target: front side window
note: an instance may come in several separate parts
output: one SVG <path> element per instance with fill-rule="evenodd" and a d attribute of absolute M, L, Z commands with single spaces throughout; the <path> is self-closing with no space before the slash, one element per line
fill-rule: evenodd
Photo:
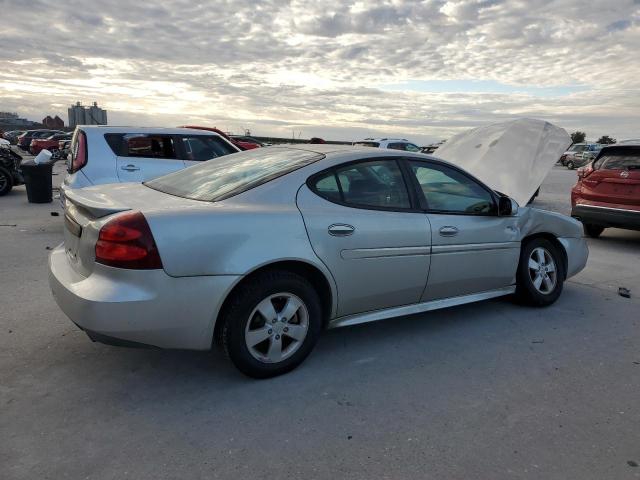
<path fill-rule="evenodd" d="M 380 209 L 409 209 L 411 205 L 405 183 L 397 163 L 393 160 L 378 160 L 374 161 L 366 161 L 336 168 L 317 177 L 311 182 L 311 187 L 314 192 L 330 201 L 337 202 L 356 207 Z"/>
<path fill-rule="evenodd" d="M 210 136 L 194 136 L 192 137 L 182 137 L 181 140 L 185 149 L 186 160 L 197 161 L 204 161 L 237 152 L 232 147 L 223 140 L 218 137 Z"/>
<path fill-rule="evenodd" d="M 410 161 L 411 168 L 420 186 L 428 205 L 430 211 L 461 214 L 494 214 L 496 209 L 493 196 L 479 184 L 465 175 L 444 165 Z"/>
<path fill-rule="evenodd" d="M 251 189 L 324 158 L 322 154 L 292 148 L 270 147 L 245 151 L 222 157 L 211 162 L 204 162 L 198 165 L 166 175 L 144 183 L 148 187 L 166 193 L 188 199 L 207 201 L 215 201 L 225 199 Z"/>

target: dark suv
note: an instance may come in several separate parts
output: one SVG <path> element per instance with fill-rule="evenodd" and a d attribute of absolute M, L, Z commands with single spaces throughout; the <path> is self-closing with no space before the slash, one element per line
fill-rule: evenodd
<path fill-rule="evenodd" d="M 581 220 L 584 225 L 585 231 L 589 236 L 598 237 L 606 227 L 613 227 L 636 230 L 640 230 L 640 142 L 616 144 L 602 148 L 593 162 L 587 166 L 578 170 L 578 180 L 571 192 L 572 216 Z"/>

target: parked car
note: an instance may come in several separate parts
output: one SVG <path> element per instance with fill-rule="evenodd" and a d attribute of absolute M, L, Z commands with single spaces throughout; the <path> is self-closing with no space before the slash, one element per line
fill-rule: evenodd
<path fill-rule="evenodd" d="M 0 139 L 0 196 L 4 196 L 10 192 L 14 186 L 22 184 L 24 181 L 19 169 L 22 157 L 11 149 L 9 140 L 4 139 Z"/>
<path fill-rule="evenodd" d="M 41 150 L 46 149 L 54 153 L 59 149 L 59 142 L 62 140 L 70 140 L 72 133 L 57 133 L 47 137 L 33 138 L 30 144 L 29 152 L 33 155 L 37 155 Z"/>
<path fill-rule="evenodd" d="M 68 174 L 64 179 L 63 192 L 69 188 L 81 188 L 98 184 L 124 182 L 142 182 L 208 160 L 240 151 L 237 147 L 215 133 L 182 128 L 157 128 L 94 126 L 82 126 L 75 129 L 71 145 L 71 154 L 67 159 Z"/>
<path fill-rule="evenodd" d="M 2 137 L 10 142 L 10 144 L 16 144 L 18 136 L 19 136 L 25 132 L 24 130 L 14 130 L 12 131 L 8 131 L 3 133 Z"/>
<path fill-rule="evenodd" d="M 247 150 L 255 148 L 259 148 L 265 146 L 263 143 L 250 136 L 234 135 L 230 135 L 231 140 L 238 146 L 242 146 L 244 150 Z"/>
<path fill-rule="evenodd" d="M 215 127 L 193 126 L 183 126 L 179 128 L 186 128 L 206 131 L 213 132 L 219 135 L 224 138 L 229 142 L 233 144 L 240 150 L 247 150 L 251 149 L 256 148 L 261 145 L 257 145 L 253 142 L 247 142 L 240 139 L 235 139 L 231 136 Z"/>
<path fill-rule="evenodd" d="M 564 281 L 584 268 L 588 253 L 580 222 L 568 217 L 519 205 L 452 164 L 418 153 L 347 146 L 298 144 L 245 151 L 140 184 L 105 185 L 68 191 L 63 245 L 52 251 L 49 262 L 51 288 L 59 307 L 94 340 L 108 343 L 205 350 L 219 342 L 242 373 L 255 377 L 277 376 L 294 368 L 310 353 L 322 329 L 364 323 L 512 294 L 524 303 L 536 306 L 550 306 L 561 294 Z"/>
<path fill-rule="evenodd" d="M 65 133 L 60 131 L 55 130 L 41 129 L 36 130 L 28 130 L 21 134 L 17 139 L 17 146 L 25 151 L 29 151 L 30 146 L 31 142 L 34 138 L 44 138 L 50 136 L 54 134 L 58 134 Z"/>
<path fill-rule="evenodd" d="M 421 150 L 419 147 L 405 139 L 393 138 L 365 138 L 367 139 L 353 143 L 354 146 L 362 146 L 386 149 L 390 149 L 413 152 L 420 152 Z"/>
<path fill-rule="evenodd" d="M 640 230 L 640 142 L 634 144 L 630 142 L 603 147 L 593 162 L 587 166 L 578 170 L 578 180 L 571 192 L 572 216 L 582 221 L 586 235 L 597 238 L 606 228 L 611 227 L 636 230 Z"/>
<path fill-rule="evenodd" d="M 569 149 L 562 154 L 559 160 L 560 164 L 570 169 L 573 169 L 586 164 L 583 160 L 583 154 L 586 153 L 596 154 L 602 147 L 602 145 L 590 143 L 578 143 L 570 146 Z M 590 157 L 587 154 L 587 159 Z"/>

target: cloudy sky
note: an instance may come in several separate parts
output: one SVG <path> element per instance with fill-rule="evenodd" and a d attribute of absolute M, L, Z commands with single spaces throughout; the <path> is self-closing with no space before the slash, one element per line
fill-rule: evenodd
<path fill-rule="evenodd" d="M 640 0 L 523 0 L 263 1 L 241 0 L 200 2 L 184 0 L 165 0 L 157 3 L 128 0 L 0 0 L 2 23 L 0 35 L 0 110 L 16 111 L 32 120 L 54 113 L 66 119 L 67 105 L 79 100 L 86 104 L 95 101 L 108 110 L 110 124 L 172 126 L 189 123 L 213 125 L 239 134 L 246 127 L 255 135 L 318 136 L 341 141 L 381 135 L 403 136 L 420 143 L 443 138 L 470 127 L 522 116 L 546 119 L 571 131 L 583 129 L 592 140 L 605 133 L 618 138 L 640 137 Z"/>

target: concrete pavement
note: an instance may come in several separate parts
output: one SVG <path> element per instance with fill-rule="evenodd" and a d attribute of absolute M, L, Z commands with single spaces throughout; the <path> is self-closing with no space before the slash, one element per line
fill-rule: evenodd
<path fill-rule="evenodd" d="M 589 240 L 591 254 L 587 269 L 566 284 L 561 300 L 547 309 L 523 308 L 503 299 L 326 332 L 313 353 L 298 370 L 276 379 L 257 381 L 243 377 L 219 354 L 115 348 L 93 343 L 59 311 L 48 290 L 46 261 L 49 248 L 62 241 L 62 218 L 49 215 L 57 205 L 27 205 L 23 186 L 0 200 L 0 479 L 246 478 L 465 479 L 606 479 L 640 478 L 640 381 L 640 233 L 608 229 L 599 240 Z M 535 205 L 568 213 L 568 193 L 576 174 L 556 166 L 544 184 Z M 619 285 L 631 288 L 631 299 L 617 295 Z"/>

